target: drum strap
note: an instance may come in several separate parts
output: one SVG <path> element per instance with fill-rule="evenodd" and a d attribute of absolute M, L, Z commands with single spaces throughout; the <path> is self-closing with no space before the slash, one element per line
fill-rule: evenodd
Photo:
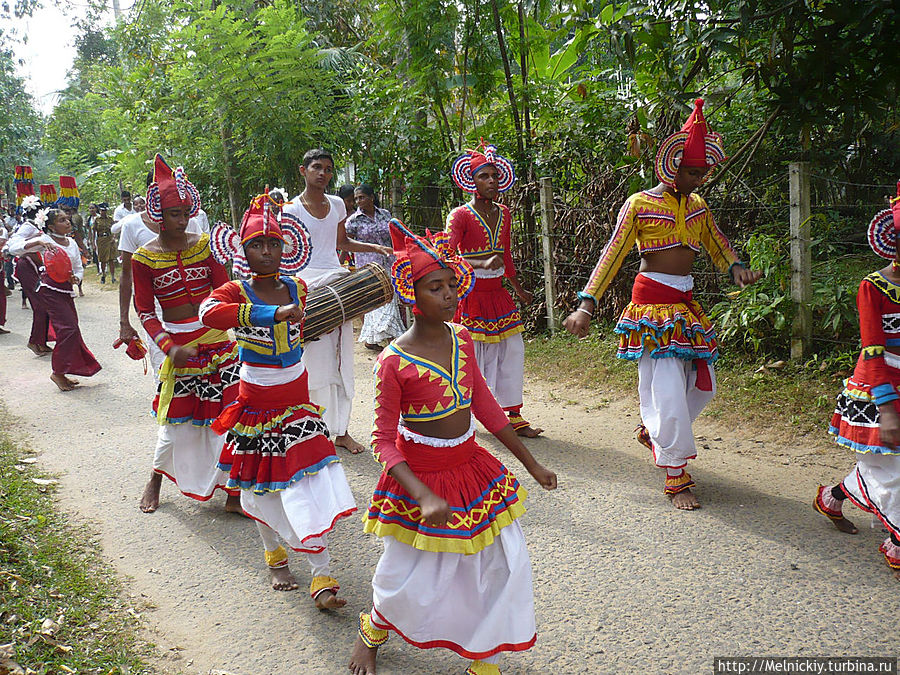
<path fill-rule="evenodd" d="M 337 302 L 340 308 L 341 312 L 341 324 L 346 323 L 346 312 L 342 301 L 339 294 L 330 286 L 326 285 L 325 288 L 333 295 Z"/>

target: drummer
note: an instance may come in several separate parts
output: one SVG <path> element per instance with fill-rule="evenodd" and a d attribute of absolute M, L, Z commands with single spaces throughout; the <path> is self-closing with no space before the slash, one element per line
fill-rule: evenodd
<path fill-rule="evenodd" d="M 334 163 L 330 153 L 322 149 L 312 149 L 305 153 L 300 171 L 305 181 L 305 190 L 284 207 L 284 211 L 293 215 L 303 222 L 309 230 L 312 242 L 312 251 L 310 263 L 299 275 L 311 290 L 336 280 L 350 271 L 340 264 L 337 251 L 378 253 L 387 256 L 393 253 L 389 247 L 357 241 L 348 237 L 344 225 L 347 215 L 343 199 L 324 193 L 333 177 Z M 350 436 L 348 429 L 354 389 L 353 366 L 353 338 L 351 322 L 347 322 L 304 347 L 303 362 L 309 375 L 309 394 L 312 401 L 325 408 L 324 419 L 336 446 L 343 448 L 354 454 L 360 453 L 364 448 Z"/>
<path fill-rule="evenodd" d="M 256 521 L 263 543 L 274 590 L 291 591 L 300 586 L 288 566 L 288 555 L 279 537 L 293 550 L 305 554 L 312 571 L 310 594 L 318 609 L 337 609 L 347 602 L 336 595 L 340 584 L 331 575 L 327 536 L 338 520 L 355 512 L 357 507 L 321 414 L 322 409 L 309 401 L 306 371 L 301 360 L 301 331 L 308 292 L 303 281 L 288 274 L 292 271 L 281 263 L 287 222 L 278 223 L 278 202 L 266 194 L 257 197 L 243 216 L 239 240 L 252 276 L 249 281 L 230 281 L 212 292 L 202 303 L 199 313 L 204 325 L 222 330 L 233 329 L 240 349 L 241 370 L 240 391 L 237 401 L 221 413 L 211 429 L 228 435 L 218 467 L 230 473 L 227 488 L 240 488 L 242 510 Z M 302 248 L 308 244 L 304 237 L 296 237 Z"/>

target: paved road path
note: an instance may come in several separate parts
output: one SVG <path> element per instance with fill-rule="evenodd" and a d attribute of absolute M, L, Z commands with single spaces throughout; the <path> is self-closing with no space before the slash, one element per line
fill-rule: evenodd
<path fill-rule="evenodd" d="M 534 570 L 539 642 L 531 652 L 504 657 L 504 673 L 711 673 L 714 655 L 895 655 L 899 587 L 876 552 L 882 535 L 860 512 L 851 513 L 863 531 L 856 537 L 841 535 L 809 507 L 818 481 L 833 481 L 847 471 L 853 458 L 834 452 L 760 442 L 750 434 L 717 427 L 713 419 L 701 420 L 698 431 L 707 446 L 692 469 L 705 509 L 692 513 L 675 512 L 661 494 L 661 478 L 631 434 L 637 419 L 632 402 L 570 401 L 581 395 L 530 382 L 528 415 L 546 429 L 546 438 L 528 443 L 534 453 L 559 474 L 559 491 L 544 493 L 521 468 L 516 472 L 531 492 L 524 524 Z M 159 512 L 144 516 L 136 505 L 149 471 L 156 430 L 148 412 L 154 379 L 110 345 L 115 336 L 117 293 L 86 284 L 89 296 L 77 301 L 83 333 L 105 369 L 74 392 L 62 395 L 49 381 L 50 359 L 37 359 L 25 347 L 30 313 L 18 308 L 18 292 L 10 298 L 10 335 L 0 337 L 3 400 L 21 419 L 16 431 L 41 453 L 44 467 L 61 475 L 61 502 L 76 518 L 94 523 L 106 557 L 125 580 L 159 649 L 158 669 L 164 673 L 333 674 L 343 673 L 359 610 L 369 607 L 371 578 L 381 545 L 362 533 L 359 519 L 345 519 L 332 537 L 333 570 L 349 603 L 345 611 L 319 614 L 306 594 L 270 591 L 255 528 L 249 520 L 222 512 L 222 498 L 203 504 L 182 497 L 166 482 Z M 461 673 L 466 663 L 448 651 L 419 651 L 394 638 L 382 650 L 380 674 Z M 357 352 L 357 395 L 350 432 L 365 441 L 372 420 L 371 352 Z M 378 465 L 367 455 L 344 456 L 345 469 L 359 507 L 364 507 L 378 476 Z M 479 439 L 515 469 L 515 459 L 481 432 Z M 293 567 L 305 578 L 305 565 L 298 560 Z"/>

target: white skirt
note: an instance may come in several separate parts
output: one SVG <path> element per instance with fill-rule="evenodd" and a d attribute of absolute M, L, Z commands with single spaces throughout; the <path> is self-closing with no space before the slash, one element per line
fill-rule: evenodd
<path fill-rule="evenodd" d="M 844 480 L 843 485 L 854 503 L 861 508 L 876 515 L 895 537 L 900 537 L 900 455 L 890 455 L 870 453 L 857 453 L 857 465 Z"/>
<path fill-rule="evenodd" d="M 518 333 L 495 343 L 490 343 L 474 340 L 476 360 L 488 386 L 502 409 L 523 405 L 524 365 L 525 348 L 522 334 Z"/>
<path fill-rule="evenodd" d="M 476 554 L 438 553 L 419 550 L 388 536 L 384 538 L 385 550 L 378 563 L 373 580 L 373 601 L 372 622 L 378 629 L 393 630 L 409 643 L 420 648 L 444 647 L 470 659 L 482 659 L 504 651 L 528 650 L 536 640 L 531 566 L 521 526 L 517 520 L 502 529 L 493 543 Z"/>
<path fill-rule="evenodd" d="M 158 436 L 153 468 L 157 472 L 171 479 L 184 495 L 202 501 L 210 499 L 217 488 L 224 489 L 229 475 L 218 468 L 218 463 L 225 440 L 225 436 L 220 436 L 208 428 L 187 424 L 162 425 L 158 427 Z"/>
<path fill-rule="evenodd" d="M 284 490 L 258 495 L 251 490 L 241 490 L 241 505 L 246 514 L 274 530 L 289 547 L 298 552 L 319 553 L 325 550 L 325 543 L 318 539 L 332 530 L 337 520 L 355 512 L 357 507 L 340 462 L 334 462 L 323 467 L 318 473 L 307 476 Z"/>
<path fill-rule="evenodd" d="M 373 344 L 395 339 L 404 333 L 406 329 L 401 319 L 399 305 L 396 294 L 390 303 L 369 312 L 365 315 L 358 342 Z"/>

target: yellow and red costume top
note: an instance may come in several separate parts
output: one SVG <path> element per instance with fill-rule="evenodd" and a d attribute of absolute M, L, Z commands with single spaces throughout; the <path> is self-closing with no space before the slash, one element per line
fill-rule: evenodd
<path fill-rule="evenodd" d="M 514 279 L 517 272 L 510 252 L 511 213 L 505 205 L 497 204 L 499 215 L 496 227 L 492 228 L 469 203 L 452 210 L 446 220 L 446 230 L 450 235 L 450 246 L 457 250 L 462 258 L 483 258 L 494 253 L 503 257 L 503 267 L 496 270 L 475 270 L 476 281 L 472 293 L 460 301 L 455 320 L 468 328 L 474 340 L 495 343 L 524 331 L 519 312 L 511 296 L 502 284 L 503 277 Z"/>
<path fill-rule="evenodd" d="M 473 554 L 490 545 L 501 530 L 525 512 L 524 501 L 527 493 L 512 473 L 492 455 L 474 441 L 474 424 L 468 433 L 458 439 L 437 439 L 421 436 L 407 429 L 403 422 L 437 420 L 467 409 L 491 432 L 497 432 L 510 422 L 494 398 L 478 368 L 472 340 L 465 327 L 447 323 L 453 339 L 450 369 L 412 354 L 393 343 L 382 352 L 375 367 L 376 408 L 372 442 L 374 456 L 384 469 L 372 498 L 365 521 L 365 531 L 394 538 L 415 548 L 428 551 Z M 451 505 L 451 517 L 446 524 L 439 526 L 426 525 L 422 520 L 420 506 L 388 472 L 393 466 L 405 461 L 421 481 Z"/>
<path fill-rule="evenodd" d="M 462 411 L 472 414 L 493 434 L 508 425 L 507 417 L 495 400 L 478 367 L 472 338 L 466 329 L 456 324 L 446 324 L 452 342 L 448 367 L 416 355 L 393 342 L 381 353 L 375 367 L 375 422 L 372 437 L 373 455 L 384 467 L 365 518 L 365 531 L 381 536 L 390 536 L 419 550 L 473 554 L 490 545 L 501 530 L 524 513 L 525 490 L 505 466 L 475 442 L 473 421 L 465 435 L 452 439 L 426 437 L 410 430 L 406 424 L 440 420 Z M 431 271 L 440 268 L 453 268 L 463 291 L 471 285 L 471 269 L 445 242 L 446 234 L 435 235 L 436 242 L 415 235 L 397 221 L 391 221 L 391 233 L 397 259 L 393 271 L 398 294 Z M 424 524 L 419 505 L 388 472 L 400 462 L 404 462 L 436 494 L 448 502 L 452 511 L 448 522 L 438 527 Z"/>

